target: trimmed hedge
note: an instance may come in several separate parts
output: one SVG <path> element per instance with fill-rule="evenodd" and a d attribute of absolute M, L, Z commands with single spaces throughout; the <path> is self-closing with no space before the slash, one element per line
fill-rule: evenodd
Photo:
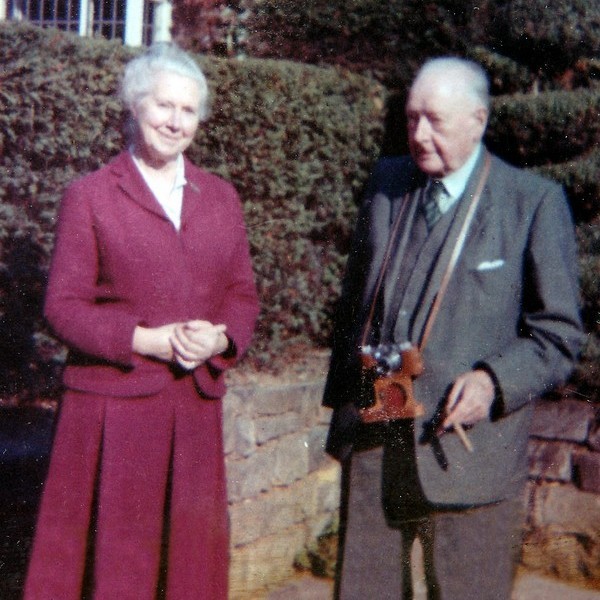
<path fill-rule="evenodd" d="M 358 77 L 347 72 L 303 66 L 294 63 L 269 61 L 211 61 L 204 64 L 209 80 L 219 82 L 212 119 L 201 130 L 188 154 L 192 159 L 231 180 L 244 198 L 252 250 L 263 309 L 255 349 L 263 361 L 270 360 L 269 353 L 278 354 L 287 342 L 323 345 L 327 343 L 333 306 L 338 294 L 356 207 L 355 198 L 360 192 L 370 164 L 377 154 L 384 102 L 382 88 L 372 80 Z"/>
<path fill-rule="evenodd" d="M 565 0 L 550 3 L 546 0 L 512 0 L 508 2 L 493 2 L 490 12 L 490 42 L 505 55 L 517 58 L 527 64 L 531 69 L 554 74 L 564 71 L 581 59 L 597 57 L 600 46 L 600 4 L 595 0 Z"/>
<path fill-rule="evenodd" d="M 589 224 L 578 226 L 577 233 L 580 251 L 580 275 L 582 314 L 589 335 L 583 354 L 583 360 L 578 370 L 577 379 L 581 388 L 580 392 L 591 398 L 598 398 L 598 389 L 600 389 L 600 227 Z"/>
<path fill-rule="evenodd" d="M 194 162 L 231 180 L 243 199 L 262 309 L 252 356 L 259 364 L 269 363 L 289 345 L 326 345 L 355 210 L 355 201 L 377 152 L 382 126 L 385 90 L 374 80 L 334 68 L 325 69 L 286 62 L 205 58 L 200 61 L 214 92 L 211 120 L 202 125 L 188 154 Z M 0 328 L 10 329 L 8 338 L 0 337 L 0 358 L 13 354 L 9 372 L 0 373 L 0 392 L 11 393 L 18 384 L 31 386 L 32 373 L 48 374 L 52 357 L 63 351 L 47 335 L 40 318 L 41 295 L 52 244 L 57 205 L 63 189 L 73 178 L 100 166 L 123 147 L 121 129 L 124 115 L 115 94 L 123 64 L 135 51 L 101 40 L 84 40 L 68 34 L 12 24 L 0 25 L 0 51 L 5 58 L 0 77 Z M 15 353 L 17 335 L 35 343 Z"/>
<path fill-rule="evenodd" d="M 200 59 L 215 92 L 211 120 L 202 126 L 188 154 L 193 161 L 231 180 L 242 195 L 263 309 L 251 358 L 258 365 L 270 364 L 289 347 L 326 346 L 355 213 L 355 200 L 381 147 L 389 153 L 404 151 L 402 94 L 389 94 L 375 80 L 338 68 L 319 68 L 284 61 L 204 59 Z M 113 42 L 84 40 L 67 34 L 12 24 L 0 25 L 0 49 L 6 58 L 0 72 L 0 368 L 0 395 L 12 394 L 22 388 L 43 394 L 52 389 L 63 349 L 47 335 L 40 318 L 41 299 L 52 241 L 57 204 L 64 186 L 75 177 L 98 167 L 121 149 L 123 112 L 115 94 L 123 63 L 136 53 Z M 594 59 L 580 61 L 580 72 L 586 74 L 589 89 L 572 93 L 553 89 L 552 77 L 533 73 L 523 63 L 480 45 L 464 52 L 482 62 L 491 72 L 494 91 L 505 93 L 495 98 L 488 136 L 488 143 L 507 159 L 549 175 L 566 186 L 580 229 L 584 314 L 591 335 L 586 357 L 600 363 L 597 291 L 599 253 L 590 240 L 599 234 L 600 156 L 598 149 L 599 87 L 593 83 L 599 71 Z M 355 19 L 342 12 L 327 27 L 360 36 L 387 14 L 383 8 L 379 15 Z M 465 32 L 470 26 L 458 17 L 443 24 L 438 19 L 463 3 L 449 1 L 427 6 L 417 22 L 449 28 L 458 22 Z M 312 2 L 313 14 L 322 24 L 335 17 L 334 7 Z M 420 48 L 399 67 L 407 78 Z M 284 6 L 300 14 L 308 8 L 287 2 Z M 417 9 L 410 3 L 404 3 L 404 19 Z M 371 5 L 355 0 L 351 7 Z"/>
<path fill-rule="evenodd" d="M 562 184 L 568 192 L 576 222 L 584 224 L 591 223 L 600 230 L 600 148 L 574 161 L 569 161 L 565 163 L 545 166 L 534 169 L 543 175 L 554 179 Z"/>
<path fill-rule="evenodd" d="M 414 69 L 425 57 L 447 53 L 470 54 L 477 45 L 496 57 L 488 66 L 503 72 L 507 61 L 513 61 L 540 90 L 562 88 L 587 87 L 598 78 L 598 49 L 600 45 L 600 8 L 596 0 L 570 0 L 549 6 L 545 0 L 485 0 L 475 3 L 464 0 L 440 0 L 433 2 L 418 0 L 310 0 L 302 3 L 291 0 L 216 0 L 206 7 L 206 0 L 187 0 L 174 5 L 174 31 L 180 41 L 197 51 L 231 55 L 246 54 L 252 56 L 295 60 L 317 64 L 339 64 L 357 71 L 369 70 L 380 80 L 390 87 L 401 89 L 409 83 Z M 497 89 L 494 93 L 511 93 L 516 82 L 512 78 L 503 82 L 509 87 Z"/>
<path fill-rule="evenodd" d="M 450 46 L 457 49 L 464 47 L 455 34 L 456 29 L 464 30 L 476 14 L 471 2 L 464 0 L 440 0 L 424 3 L 420 0 L 313 0 L 302 2 L 291 0 L 241 0 L 217 3 L 219 7 L 203 10 L 203 0 L 191 0 L 174 4 L 174 34 L 190 48 L 216 53 L 245 54 L 255 57 L 285 59 L 315 64 L 335 64 L 362 71 L 369 70 L 380 80 L 388 84 L 400 82 L 400 87 L 409 81 L 415 67 L 423 56 L 442 51 Z M 207 19 L 211 24 L 207 31 Z"/>
<path fill-rule="evenodd" d="M 487 138 L 489 143 L 500 151 L 511 162 L 525 166 L 533 166 L 551 163 L 561 163 L 584 154 L 589 149 L 596 148 L 600 143 L 600 88 L 596 89 L 580 90 L 576 93 L 565 91 L 546 92 L 535 95 L 516 94 L 494 98 Z"/>

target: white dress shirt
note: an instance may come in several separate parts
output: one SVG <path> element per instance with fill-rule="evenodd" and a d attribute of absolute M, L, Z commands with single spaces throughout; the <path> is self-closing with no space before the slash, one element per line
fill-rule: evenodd
<path fill-rule="evenodd" d="M 445 192 L 438 200 L 438 206 L 442 214 L 446 213 L 456 202 L 462 195 L 465 190 L 468 181 L 474 169 L 478 159 L 483 148 L 480 142 L 462 167 L 439 180 L 444 184 Z"/>
<path fill-rule="evenodd" d="M 172 189 L 166 193 L 152 182 L 145 174 L 138 161 L 132 153 L 133 159 L 144 180 L 174 226 L 179 231 L 181 224 L 181 215 L 183 199 L 183 189 L 187 182 L 185 178 L 183 156 L 180 154 L 177 159 L 176 171 L 174 183 Z"/>

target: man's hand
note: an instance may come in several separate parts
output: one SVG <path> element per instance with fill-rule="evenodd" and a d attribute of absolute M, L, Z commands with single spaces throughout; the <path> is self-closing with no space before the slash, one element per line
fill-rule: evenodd
<path fill-rule="evenodd" d="M 482 420 L 489 418 L 491 406 L 495 398 L 495 386 L 490 374 L 483 370 L 474 370 L 461 375 L 456 379 L 448 396 L 446 408 L 446 415 L 442 424 L 441 429 L 450 429 L 456 423 L 464 425 L 472 425 Z"/>

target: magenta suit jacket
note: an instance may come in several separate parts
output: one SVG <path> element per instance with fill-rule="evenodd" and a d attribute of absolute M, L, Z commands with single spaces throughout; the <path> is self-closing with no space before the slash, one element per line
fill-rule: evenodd
<path fill-rule="evenodd" d="M 180 232 L 175 229 L 145 183 L 128 152 L 123 152 L 106 166 L 76 181 L 67 189 L 62 202 L 45 306 L 45 316 L 57 335 L 70 349 L 64 376 L 65 385 L 71 389 L 122 397 L 150 395 L 163 389 L 174 377 L 173 366 L 135 354 L 132 350 L 132 338 L 136 325 L 152 327 L 194 319 L 226 324 L 228 336 L 235 342 L 238 357 L 249 344 L 258 312 L 258 304 L 241 206 L 234 188 L 227 182 L 185 161 L 185 185 Z M 219 398 L 226 392 L 222 372 L 236 361 L 218 356 L 194 370 L 194 376 L 200 395 L 209 398 Z"/>

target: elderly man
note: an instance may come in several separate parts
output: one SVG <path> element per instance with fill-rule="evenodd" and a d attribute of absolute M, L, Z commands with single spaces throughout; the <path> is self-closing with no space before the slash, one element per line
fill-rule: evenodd
<path fill-rule="evenodd" d="M 409 93 L 406 109 L 411 157 L 381 159 L 372 174 L 359 218 L 343 288 L 324 403 L 334 409 L 327 450 L 344 462 L 342 538 L 337 592 L 339 599 L 412 599 L 410 552 L 417 536 L 423 547 L 428 597 L 449 600 L 504 600 L 510 598 L 516 554 L 520 546 L 522 492 L 526 478 L 526 446 L 533 399 L 569 377 L 583 338 L 578 307 L 576 252 L 571 216 L 563 191 L 554 183 L 515 168 L 492 156 L 482 143 L 488 117 L 489 97 L 487 76 L 477 64 L 457 58 L 437 58 L 426 63 L 418 73 Z M 411 382 L 415 403 L 406 413 L 367 423 L 364 409 L 373 401 L 372 382 L 361 375 L 361 356 L 374 350 L 406 349 L 409 343 L 420 352 L 424 371 Z"/>

